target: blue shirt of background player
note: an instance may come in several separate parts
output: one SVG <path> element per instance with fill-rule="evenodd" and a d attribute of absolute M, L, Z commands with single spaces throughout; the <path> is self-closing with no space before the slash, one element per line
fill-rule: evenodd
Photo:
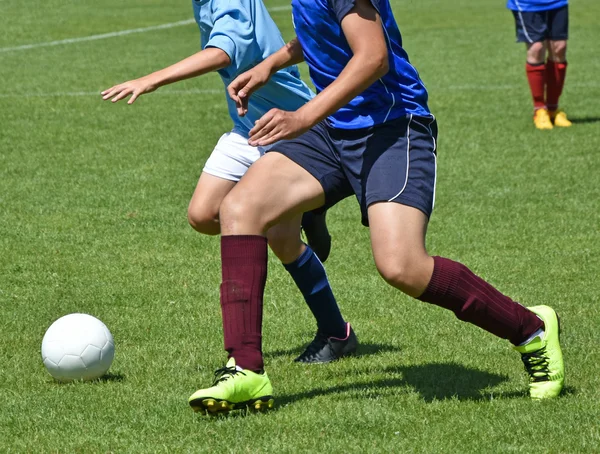
<path fill-rule="evenodd" d="M 507 4 L 507 8 L 514 11 L 529 12 L 546 11 L 561 8 L 568 5 L 568 0 L 508 0 Z"/>
<path fill-rule="evenodd" d="M 202 49 L 213 47 L 221 49 L 231 58 L 231 65 L 219 71 L 225 87 L 238 75 L 254 66 L 285 45 L 284 41 L 278 29 L 261 0 L 193 0 L 194 16 L 200 29 Z M 229 113 L 234 125 L 234 131 L 246 137 L 256 121 L 272 108 L 295 111 L 312 98 L 314 94 L 306 84 L 301 81 L 299 70 L 295 65 L 276 73 L 265 86 L 253 93 L 249 100 L 248 113 L 243 117 L 238 116 L 234 102 L 226 95 Z"/>
<path fill-rule="evenodd" d="M 427 104 L 428 94 L 415 68 L 410 64 L 407 53 L 402 47 L 402 38 L 391 9 L 388 0 L 370 0 L 381 16 L 388 46 L 389 60 L 389 72 L 361 94 L 354 98 L 350 103 L 328 118 L 330 125 L 335 128 L 346 129 L 355 129 L 368 127 L 411 114 L 422 116 L 431 116 Z M 355 0 L 292 0 L 292 13 L 298 39 L 302 46 L 312 80 L 319 93 L 338 77 L 353 55 L 341 29 L 340 22 L 354 5 Z"/>

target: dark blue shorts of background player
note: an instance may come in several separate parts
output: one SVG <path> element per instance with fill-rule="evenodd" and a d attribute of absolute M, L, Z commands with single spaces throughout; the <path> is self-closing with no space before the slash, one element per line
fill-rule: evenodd
<path fill-rule="evenodd" d="M 517 41 L 530 43 L 541 42 L 548 40 L 556 41 L 561 40 L 568 40 L 569 22 L 568 5 L 560 8 L 543 11 L 512 11 L 515 18 Z"/>

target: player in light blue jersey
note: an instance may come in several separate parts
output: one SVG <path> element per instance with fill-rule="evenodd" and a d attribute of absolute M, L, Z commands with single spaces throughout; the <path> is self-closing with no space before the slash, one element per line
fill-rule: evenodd
<path fill-rule="evenodd" d="M 305 60 L 319 95 L 296 111 L 271 110 L 257 122 L 250 132 L 250 145 L 272 146 L 267 155 L 256 163 L 223 201 L 220 212 L 225 256 L 229 249 L 244 248 L 248 257 L 262 255 L 266 249 L 264 233 L 280 219 L 308 210 L 322 210 L 353 194 L 359 203 L 363 224 L 370 227 L 371 245 L 376 267 L 386 282 L 413 298 L 448 309 L 461 319 L 509 341 L 521 355 L 530 377 L 530 396 L 536 399 L 556 397 L 564 384 L 564 371 L 556 312 L 548 306 L 526 308 L 502 293 L 462 264 L 447 258 L 430 256 L 426 248 L 426 233 L 433 208 L 437 168 L 437 128 L 435 119 L 428 109 L 425 87 L 402 46 L 402 38 L 388 0 L 292 0 L 292 11 L 297 38 L 253 68 L 235 79 L 228 89 L 241 114 L 247 113 L 250 96 L 280 69 Z M 227 402 L 273 396 L 269 381 L 249 378 L 246 369 L 252 370 L 254 361 L 262 365 L 262 359 L 257 351 L 254 357 L 246 356 L 236 372 L 229 374 L 227 380 L 195 393 L 197 399 L 216 396 Z M 235 301 L 234 292 L 253 292 L 250 307 L 261 308 L 266 275 L 256 261 L 240 260 L 234 263 L 222 261 L 223 271 L 229 277 L 222 283 L 221 303 L 226 306 Z M 229 317 L 246 318 L 239 311 Z M 248 274 L 248 267 L 254 268 L 255 274 Z M 230 354 L 237 359 L 237 351 Z"/>
<path fill-rule="evenodd" d="M 508 0 L 507 6 L 513 13 L 516 26 L 517 41 L 525 43 L 527 49 L 526 72 L 533 100 L 534 108 L 533 122 L 537 129 L 548 130 L 554 127 L 569 127 L 573 124 L 568 119 L 564 111 L 559 109 L 559 100 L 564 86 L 567 68 L 566 55 L 569 23 L 568 0 Z"/>
<path fill-rule="evenodd" d="M 128 104 L 133 104 L 140 95 L 152 92 L 162 86 L 217 70 L 226 86 L 240 74 L 259 63 L 282 47 L 284 42 L 278 29 L 261 0 L 193 0 L 194 15 L 201 32 L 201 51 L 173 65 L 143 77 L 114 86 L 102 92 L 103 99 L 115 102 L 129 97 Z M 256 91 L 245 115 L 240 117 L 233 101 L 227 96 L 230 117 L 234 128 L 221 137 L 204 167 L 188 209 L 188 216 L 191 226 L 200 233 L 215 235 L 220 233 L 219 212 L 221 202 L 251 166 L 268 148 L 253 147 L 248 144 L 249 131 L 257 120 L 273 108 L 296 110 L 315 96 L 301 79 L 298 68 L 293 65 L 275 73 L 269 82 Z M 349 324 L 342 318 L 322 264 L 311 248 L 302 242 L 300 236 L 300 216 L 294 216 L 275 226 L 268 233 L 269 244 L 297 284 L 317 321 L 318 331 L 314 340 L 296 360 L 307 363 L 328 362 L 354 352 L 357 344 L 356 338 Z M 226 317 L 229 307 L 223 307 L 227 351 L 235 348 L 238 352 L 236 359 L 244 361 L 248 345 L 239 345 L 238 340 L 250 335 L 252 348 L 261 349 L 260 327 L 262 319 L 262 310 L 248 324 L 239 324 L 237 320 Z M 313 217 L 312 228 L 317 231 L 325 226 L 322 217 Z M 318 243 L 323 261 L 329 252 L 328 241 Z M 223 259 L 237 261 L 236 254 L 244 254 L 244 250 L 227 253 Z M 242 308 L 249 295 L 238 293 L 237 307 Z M 312 244 L 308 228 L 303 221 L 309 244 Z M 324 235 L 313 234 L 312 238 L 322 239 Z M 265 255 L 254 259 L 267 259 Z M 202 402 L 196 409 L 204 408 Z"/>

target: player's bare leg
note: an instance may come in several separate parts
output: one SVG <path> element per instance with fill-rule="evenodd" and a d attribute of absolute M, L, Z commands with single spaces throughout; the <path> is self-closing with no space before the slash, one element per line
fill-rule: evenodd
<path fill-rule="evenodd" d="M 200 233 L 208 235 L 218 235 L 220 232 L 219 213 L 219 209 L 224 198 L 236 185 L 236 181 L 228 180 L 203 172 L 200 177 L 189 205 L 188 210 L 188 221 L 193 228 Z"/>
<path fill-rule="evenodd" d="M 431 279 L 434 265 L 433 258 L 428 255 L 425 246 L 425 236 L 427 228 L 428 219 L 421 211 L 414 208 L 396 203 L 385 202 L 372 204 L 368 209 L 372 246 L 375 263 L 379 272 L 387 282 L 410 296 L 417 298 L 424 292 Z"/>
<path fill-rule="evenodd" d="M 551 119 L 555 127 L 568 127 L 572 126 L 571 120 L 569 121 L 565 112 L 559 109 L 559 99 L 562 93 L 566 76 L 567 66 L 566 54 L 567 50 L 567 40 L 553 40 L 548 42 L 548 60 L 546 64 L 547 105 Z"/>
<path fill-rule="evenodd" d="M 556 397 L 561 391 L 564 380 L 564 369 L 559 340 L 557 315 L 548 305 L 527 309 L 500 292 L 460 263 L 441 257 L 429 257 L 425 247 L 425 235 L 427 227 L 427 217 L 418 209 L 391 202 L 383 202 L 371 205 L 368 210 L 373 252 L 377 268 L 387 282 L 411 296 L 453 311 L 458 318 L 471 323 L 495 335 L 510 340 L 521 355 L 530 376 L 530 394 L 534 399 Z"/>
<path fill-rule="evenodd" d="M 548 130 L 554 128 L 546 104 L 546 86 L 547 78 L 546 57 L 548 46 L 548 41 L 541 41 L 543 42 L 526 43 L 527 49 L 527 55 L 526 72 L 533 99 L 534 107 L 534 113 L 533 120 L 537 129 L 544 130 Z"/>
<path fill-rule="evenodd" d="M 220 212 L 222 236 L 237 235 L 265 235 L 268 229 L 279 222 L 288 221 L 303 213 L 321 207 L 325 202 L 325 196 L 321 184 L 307 171 L 286 157 L 276 152 L 267 154 L 250 167 L 243 179 L 236 185 L 222 202 Z"/>

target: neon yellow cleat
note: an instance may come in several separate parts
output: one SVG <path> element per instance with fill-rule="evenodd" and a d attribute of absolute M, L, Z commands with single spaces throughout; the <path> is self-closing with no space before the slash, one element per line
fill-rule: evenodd
<path fill-rule="evenodd" d="M 562 353 L 559 341 L 560 331 L 559 319 L 556 313 L 551 307 L 542 305 L 528 308 L 543 320 L 545 326 L 543 338 L 536 337 L 526 345 L 513 347 L 522 355 L 522 360 L 529 375 L 529 388 L 531 399 L 544 399 L 557 397 L 563 389 L 565 373 Z"/>
<path fill-rule="evenodd" d="M 568 120 L 567 116 L 565 112 L 561 110 L 557 110 L 557 111 L 550 112 L 550 117 L 555 127 L 568 127 L 572 126 L 572 122 Z"/>
<path fill-rule="evenodd" d="M 553 125 L 547 109 L 545 108 L 542 108 L 535 110 L 533 120 L 536 128 L 542 130 L 549 130 L 553 129 Z"/>
<path fill-rule="evenodd" d="M 225 367 L 217 370 L 215 374 L 215 380 L 212 387 L 199 390 L 190 396 L 188 402 L 195 412 L 201 411 L 207 414 L 215 415 L 228 413 L 233 410 L 247 408 L 254 411 L 266 411 L 272 409 L 274 405 L 274 399 L 272 395 L 272 387 L 266 372 L 258 373 L 237 367 L 234 358 L 230 358 Z"/>

